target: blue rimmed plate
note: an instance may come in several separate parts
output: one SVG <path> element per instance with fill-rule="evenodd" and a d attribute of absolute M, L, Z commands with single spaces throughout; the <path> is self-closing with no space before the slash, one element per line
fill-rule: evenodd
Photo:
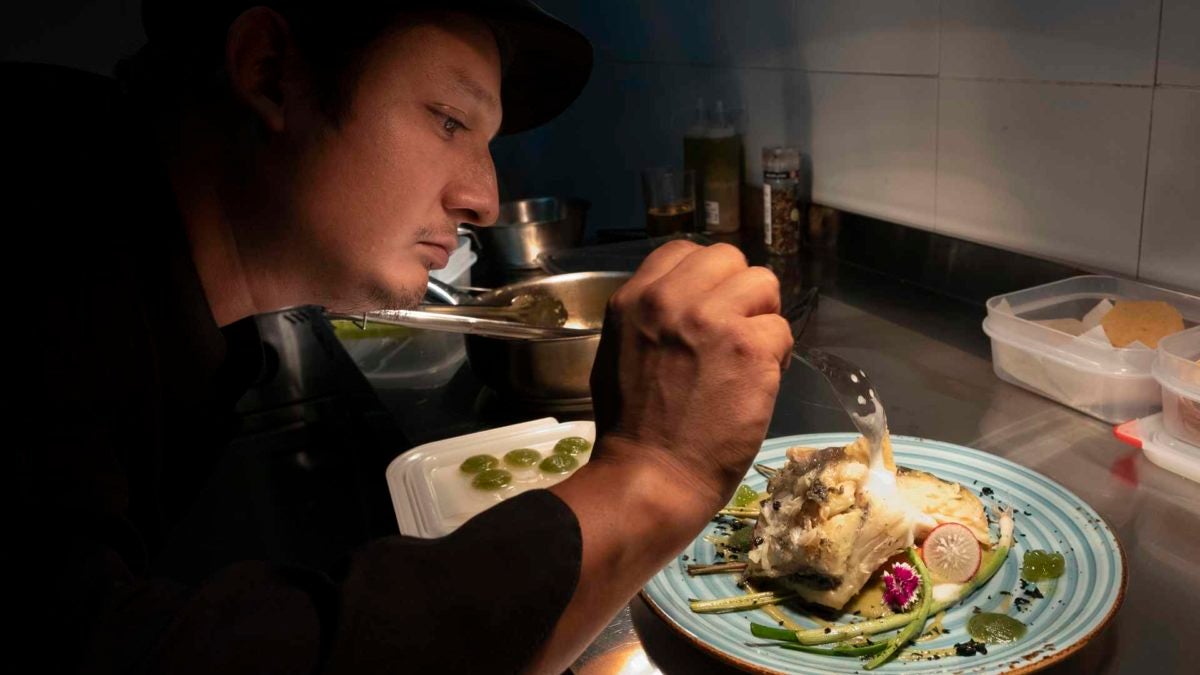
<path fill-rule="evenodd" d="M 977 606 L 983 611 L 1000 611 L 1012 601 L 1002 591 L 1021 597 L 1020 561 L 1025 551 L 1039 549 L 1064 553 L 1067 571 L 1059 580 L 1038 584 L 1046 598 L 1032 600 L 1024 611 L 1006 610 L 1029 627 L 1026 636 L 1015 643 L 989 646 L 988 655 L 946 658 L 936 661 L 890 661 L 877 672 L 933 673 L 1014 672 L 1037 670 L 1068 656 L 1097 634 L 1115 614 L 1122 601 L 1126 583 L 1126 566 L 1119 542 L 1102 518 L 1082 500 L 1054 481 L 1006 459 L 957 445 L 910 437 L 891 436 L 896 463 L 956 481 L 980 494 L 985 505 L 1008 504 L 1016 511 L 1014 547 L 1003 567 L 986 585 L 946 613 L 943 625 L 950 633 L 920 645 L 921 650 L 948 647 L 967 639 L 966 623 Z M 641 592 L 651 607 L 695 645 L 744 670 L 760 673 L 862 673 L 863 662 L 857 659 L 829 657 L 747 645 L 759 641 L 748 632 L 751 621 L 773 625 L 773 621 L 760 610 L 726 614 L 694 614 L 687 605 L 690 598 L 709 599 L 740 594 L 734 575 L 687 576 L 686 566 L 692 562 L 714 562 L 715 548 L 702 538 L 716 527 L 711 525 L 675 560 L 651 579 Z M 848 445 L 856 435 L 837 433 L 794 436 L 767 440 L 756 462 L 779 468 L 786 462 L 785 450 L 791 446 L 824 447 Z M 759 491 L 765 490 L 766 480 L 751 469 L 745 482 Z M 785 606 L 784 611 L 802 625 L 817 625 Z"/>

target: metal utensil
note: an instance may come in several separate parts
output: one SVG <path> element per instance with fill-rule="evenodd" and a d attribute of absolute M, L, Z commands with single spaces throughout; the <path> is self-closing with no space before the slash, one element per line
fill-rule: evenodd
<path fill-rule="evenodd" d="M 874 388 L 861 368 L 843 358 L 816 348 L 806 346 L 799 343 L 799 337 L 807 323 L 812 308 L 804 302 L 787 314 L 795 340 L 792 356 L 819 372 L 829 383 L 836 397 L 850 417 L 854 425 L 871 445 L 871 468 L 882 468 L 882 442 L 887 427 L 886 414 Z"/>
<path fill-rule="evenodd" d="M 433 299 L 452 306 L 479 304 L 476 297 L 429 275 L 427 283 L 426 297 Z"/>
<path fill-rule="evenodd" d="M 568 318 L 568 313 L 561 300 L 544 293 L 528 293 L 514 296 L 508 304 L 487 305 L 477 303 L 454 305 L 444 305 L 424 304 L 417 307 L 419 311 L 449 315 L 468 316 L 514 322 L 549 328 L 564 326 Z"/>
<path fill-rule="evenodd" d="M 412 310 L 380 310 L 361 314 L 325 313 L 330 320 L 349 320 L 362 327 L 369 323 L 411 327 L 495 338 L 520 339 L 537 339 L 583 337 L 598 335 L 599 329 L 588 329 L 538 326 L 515 322 L 469 316 Z"/>
<path fill-rule="evenodd" d="M 783 309 L 782 313 L 787 319 L 791 327 L 794 342 L 798 342 L 808 325 L 809 321 L 819 305 L 819 287 L 813 286 L 806 291 Z"/>
<path fill-rule="evenodd" d="M 793 356 L 821 373 L 830 384 L 836 397 L 847 412 L 855 426 L 871 444 L 873 458 L 875 448 L 880 448 L 886 427 L 886 415 L 876 392 L 862 369 L 842 358 L 819 349 L 798 345 L 792 352 Z"/>

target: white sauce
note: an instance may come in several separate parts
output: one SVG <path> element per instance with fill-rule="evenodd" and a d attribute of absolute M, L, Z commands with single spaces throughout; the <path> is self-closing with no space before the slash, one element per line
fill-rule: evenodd
<path fill-rule="evenodd" d="M 945 602 L 956 598 L 966 584 L 948 583 L 939 583 L 932 586 L 932 598 L 934 602 Z"/>

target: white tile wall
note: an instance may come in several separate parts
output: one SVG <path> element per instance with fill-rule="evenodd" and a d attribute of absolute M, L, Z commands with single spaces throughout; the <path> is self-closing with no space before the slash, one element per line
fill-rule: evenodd
<path fill-rule="evenodd" d="M 1136 274 L 1151 91 L 1141 88 L 942 80 L 939 111 L 937 231 L 1129 274 Z"/>
<path fill-rule="evenodd" d="M 734 69 L 677 65 L 611 63 L 600 66 L 586 93 L 565 116 L 539 131 L 494 145 L 503 179 L 513 193 L 569 189 L 594 201 L 592 222 L 615 227 L 635 227 L 641 224 L 639 170 L 647 166 L 682 165 L 682 137 L 697 97 L 720 98 L 745 109 L 744 143 L 747 179 L 758 184 L 761 173 L 761 150 L 765 145 L 795 144 L 805 149 L 815 166 L 814 198 L 823 203 L 900 222 L 932 228 L 934 217 L 934 184 L 937 83 L 935 79 Z M 581 128 L 595 133 L 579 134 Z"/>
<path fill-rule="evenodd" d="M 620 60 L 677 63 L 711 62 L 713 58 L 710 31 L 716 30 L 705 20 L 712 15 L 709 9 L 710 0 L 703 0 L 690 7 L 690 3 L 674 3 L 664 0 L 648 0 L 644 2 L 631 2 L 627 0 L 616 0 L 612 2 L 587 3 L 586 16 L 597 18 L 595 25 L 600 29 L 589 33 L 603 55 Z"/>
<path fill-rule="evenodd" d="M 786 66 L 797 37 L 794 27 L 794 4 L 792 0 L 755 0 L 750 6 L 740 0 L 691 0 L 684 2 L 665 0 L 609 0 L 598 2 L 552 0 L 541 4 L 549 11 L 583 28 L 603 57 L 625 61 L 779 67 Z"/>
<path fill-rule="evenodd" d="M 1196 0 L 1163 0 L 1161 39 L 1158 68 L 1158 82 L 1169 84 L 1200 86 L 1200 3 Z"/>
<path fill-rule="evenodd" d="M 1049 257 L 1133 274 L 1139 268 L 1145 277 L 1194 288 L 1200 286 L 1198 130 L 1200 86 L 1200 0 L 540 0 L 540 4 L 579 28 L 596 44 L 598 65 L 585 94 L 565 115 L 545 128 L 494 144 L 507 195 L 557 192 L 590 197 L 595 225 L 629 227 L 641 224 L 639 169 L 654 164 L 682 164 L 681 131 L 697 96 L 724 98 L 747 107 L 747 177 L 758 177 L 763 144 L 798 143 L 812 156 L 816 199 L 847 209 Z M 41 60 L 108 72 L 114 61 L 142 43 L 136 0 L 88 0 L 69 10 L 50 4 L 14 5 L 0 22 L 0 58 Z M 1149 110 L 1154 98 L 1152 137 Z"/>
<path fill-rule="evenodd" d="M 1174 89 L 1163 88 L 1155 93 L 1139 276 L 1147 279 L 1180 286 L 1200 294 L 1200 90 Z"/>
<path fill-rule="evenodd" d="M 583 2 L 579 0 L 548 0 L 541 5 L 562 18 L 584 28 L 602 56 L 618 60 L 792 68 L 855 72 L 937 74 L 937 40 L 928 37 L 937 33 L 938 0 L 861 0 L 849 3 L 836 0 L 753 0 L 752 4 L 736 0 L 611 0 L 604 2 Z"/>
<path fill-rule="evenodd" d="M 1199 213 L 1195 98 L 1200 95 L 1200 0 L 752 0 L 609 0 L 544 0 L 595 40 L 602 61 L 617 61 L 589 87 L 588 110 L 574 112 L 540 145 L 537 182 L 571 188 L 572 177 L 582 177 L 612 225 L 636 226 L 641 216 L 637 169 L 645 163 L 680 163 L 681 124 L 663 122 L 692 106 L 697 95 L 748 101 L 747 176 L 758 176 L 761 144 L 786 142 L 802 146 L 812 158 L 814 196 L 819 201 L 849 210 L 1098 269 L 1133 274 L 1140 273 L 1162 282 L 1195 287 L 1200 232 L 1188 214 Z M 1155 100 L 1152 144 L 1150 109 Z"/>
<path fill-rule="evenodd" d="M 580 99 L 562 116 L 541 129 L 492 143 L 504 196 L 513 198 L 557 193 L 587 198 L 594 204 L 587 220 L 593 227 L 638 227 L 644 222 L 636 206 L 641 197 L 638 172 L 641 167 L 680 164 L 683 160 L 676 129 L 688 104 L 674 91 L 678 83 L 662 76 L 663 71 L 676 65 L 599 63 L 593 77 Z"/>
<path fill-rule="evenodd" d="M 843 74 L 792 73 L 788 87 L 787 118 L 790 139 L 811 154 L 813 171 L 813 198 L 820 203 L 916 226 L 932 227 L 934 217 L 936 109 L 936 79 Z"/>
<path fill-rule="evenodd" d="M 790 66 L 799 69 L 825 71 L 937 75 L 938 70 L 938 0 L 861 0 L 854 2 L 834 0 L 796 0 L 794 52 Z"/>
<path fill-rule="evenodd" d="M 1160 3 L 1156 0 L 947 0 L 942 3 L 942 45 L 941 74 L 953 76 L 1142 84 L 1153 84 Z"/>
<path fill-rule="evenodd" d="M 566 191 L 590 199 L 594 204 L 589 220 L 601 227 L 640 227 L 643 223 L 640 186 L 640 169 L 655 166 L 683 166 L 682 139 L 698 97 L 720 98 L 732 107 L 745 109 L 744 143 L 748 176 L 761 176 L 761 146 L 786 143 L 785 72 L 778 70 L 741 70 L 717 67 L 646 63 L 603 63 L 582 97 L 565 115 L 541 130 L 496 142 L 493 146 L 502 180 L 511 193 Z"/>
<path fill-rule="evenodd" d="M 747 3 L 743 0 L 711 0 L 709 24 L 714 28 L 706 33 L 713 44 L 713 61 L 720 64 L 743 66 L 783 67 L 789 65 L 792 48 L 799 39 L 796 29 L 795 6 L 791 0 L 759 0 L 755 2 L 753 11 L 747 11 Z M 708 3 L 695 3 L 698 9 L 700 5 Z"/>
<path fill-rule="evenodd" d="M 659 23 L 660 15 L 667 7 L 667 3 L 650 1 L 639 3 L 628 0 L 613 0 L 609 2 L 585 2 L 581 0 L 541 0 L 537 3 L 545 10 L 584 33 L 592 43 L 600 59 L 643 60 L 679 60 L 680 46 L 674 36 L 687 34 L 673 25 Z M 658 37 L 658 43 L 652 44 L 650 38 L 652 30 Z"/>

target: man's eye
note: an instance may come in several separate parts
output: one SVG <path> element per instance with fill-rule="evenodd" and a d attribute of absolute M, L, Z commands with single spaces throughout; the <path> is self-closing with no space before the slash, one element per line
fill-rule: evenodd
<path fill-rule="evenodd" d="M 461 121 L 447 114 L 439 112 L 437 114 L 440 120 L 442 131 L 448 136 L 452 136 L 461 129 L 467 128 Z"/>

